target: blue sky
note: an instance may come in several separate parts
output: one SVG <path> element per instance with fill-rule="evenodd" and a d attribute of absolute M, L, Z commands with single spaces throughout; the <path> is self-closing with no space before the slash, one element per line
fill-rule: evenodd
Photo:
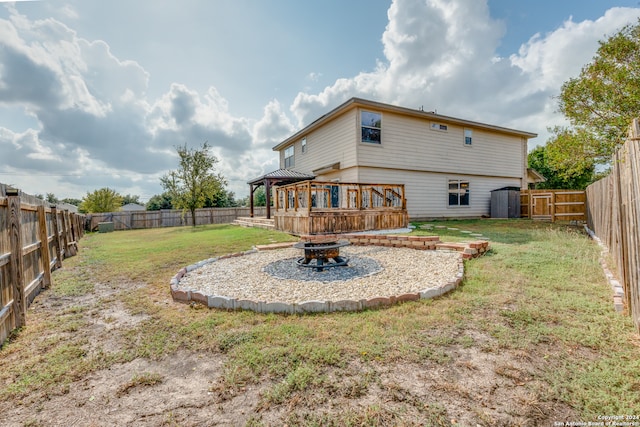
<path fill-rule="evenodd" d="M 277 155 L 270 148 L 308 123 L 353 96 L 410 107 L 434 109 L 443 114 L 537 133 L 541 136 L 530 142 L 530 147 L 546 142 L 548 127 L 564 123 L 555 100 L 564 81 L 576 75 L 595 53 L 598 41 L 640 18 L 639 0 L 575 0 L 526 2 L 509 0 L 326 0 L 313 2 L 290 0 L 186 0 L 182 2 L 158 0 L 0 1 L 0 180 L 31 194 L 52 192 L 59 197 L 80 198 L 97 188 L 110 187 L 123 194 L 139 194 L 143 202 L 162 191 L 158 178 L 177 165 L 174 146 L 186 143 L 195 147 L 208 140 L 220 160 L 218 167 L 237 196 L 247 195 L 246 180 L 278 168 Z"/>

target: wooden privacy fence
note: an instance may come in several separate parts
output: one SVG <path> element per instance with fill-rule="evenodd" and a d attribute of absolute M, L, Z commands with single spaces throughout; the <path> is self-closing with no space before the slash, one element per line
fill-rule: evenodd
<path fill-rule="evenodd" d="M 166 227 L 185 226 L 192 226 L 192 219 L 190 213 L 179 210 L 160 210 L 156 211 L 125 211 L 105 213 L 96 213 L 87 215 L 87 226 L 90 231 L 94 231 L 98 228 L 98 224 L 102 222 L 113 222 L 115 230 L 141 229 Z M 250 214 L 250 208 L 246 207 L 236 207 L 234 208 L 208 208 L 196 209 L 196 225 L 218 224 L 231 223 L 239 217 L 248 217 Z M 266 216 L 266 207 L 255 207 L 255 214 L 258 216 Z"/>
<path fill-rule="evenodd" d="M 520 196 L 521 200 L 521 217 L 537 220 L 556 221 L 586 221 L 586 196 L 585 191 L 579 190 L 521 190 Z"/>
<path fill-rule="evenodd" d="M 612 170 L 609 176 L 594 183 L 587 188 L 587 202 L 588 226 L 608 248 L 617 269 L 617 277 L 623 285 L 626 306 L 636 326 L 640 332 L 640 233 L 639 229 L 640 201 L 640 120 L 635 118 L 630 128 L 628 139 L 613 157 Z"/>
<path fill-rule="evenodd" d="M 75 254 L 77 250 L 77 242 L 83 235 L 83 216 L 51 206 L 30 196 L 21 197 L 20 191 L 8 188 L 0 183 L 0 346 L 13 330 L 26 324 L 26 310 L 40 290 L 51 285 L 51 270 L 62 267 L 62 260 Z"/>

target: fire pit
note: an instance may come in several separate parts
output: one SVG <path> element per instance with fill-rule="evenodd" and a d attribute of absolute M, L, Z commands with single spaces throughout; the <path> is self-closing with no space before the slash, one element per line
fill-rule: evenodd
<path fill-rule="evenodd" d="M 342 266 L 347 266 L 348 259 L 340 256 L 339 251 L 341 247 L 348 246 L 350 243 L 346 241 L 328 241 L 326 242 L 300 242 L 292 246 L 295 248 L 304 250 L 304 257 L 297 260 L 299 266 L 312 268 L 316 271 L 321 272 L 326 268 Z"/>

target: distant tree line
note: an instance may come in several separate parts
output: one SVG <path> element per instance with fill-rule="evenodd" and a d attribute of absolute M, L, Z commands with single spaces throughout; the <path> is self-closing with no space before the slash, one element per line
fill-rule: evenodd
<path fill-rule="evenodd" d="M 234 193 L 226 188 L 227 182 L 223 175 L 215 172 L 215 166 L 218 160 L 210 151 L 210 146 L 206 142 L 198 149 L 189 148 L 185 145 L 176 147 L 179 158 L 179 167 L 165 175 L 161 178 L 160 182 L 165 191 L 161 194 L 152 196 L 146 204 L 146 210 L 179 209 L 190 212 L 193 218 L 197 208 L 234 207 L 249 205 L 249 196 L 242 199 L 237 200 Z M 105 187 L 87 193 L 83 199 L 59 199 L 52 193 L 36 196 L 52 204 L 63 202 L 78 206 L 80 212 L 85 213 L 117 212 L 126 204 L 142 204 L 138 195 L 122 195 L 113 189 Z M 266 206 L 266 198 L 264 188 L 260 187 L 254 193 L 254 206 Z"/>

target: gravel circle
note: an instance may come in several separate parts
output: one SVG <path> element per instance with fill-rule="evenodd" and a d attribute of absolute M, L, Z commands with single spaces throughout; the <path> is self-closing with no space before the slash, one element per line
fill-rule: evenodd
<path fill-rule="evenodd" d="M 343 268 L 337 267 L 326 270 L 328 275 L 295 265 L 295 260 L 301 257 L 301 249 L 289 249 L 262 251 L 238 257 L 220 259 L 190 271 L 182 277 L 177 285 L 178 290 L 199 292 L 207 295 L 267 302 L 298 303 L 309 301 L 325 301 L 358 300 L 420 292 L 426 289 L 444 286 L 454 280 L 459 271 L 460 254 L 456 252 L 420 250 L 401 248 L 366 246 L 349 246 L 341 249 L 341 255 L 350 258 L 349 264 L 357 264 L 359 259 L 366 263 L 371 261 L 381 267 L 379 270 L 371 269 L 364 277 L 327 279 L 331 274 L 344 274 L 332 272 Z M 295 279 L 274 277 L 269 271 L 278 270 L 267 266 L 281 264 L 285 260 L 290 261 L 301 275 Z M 312 280 L 303 276 L 319 273 L 323 278 Z"/>

